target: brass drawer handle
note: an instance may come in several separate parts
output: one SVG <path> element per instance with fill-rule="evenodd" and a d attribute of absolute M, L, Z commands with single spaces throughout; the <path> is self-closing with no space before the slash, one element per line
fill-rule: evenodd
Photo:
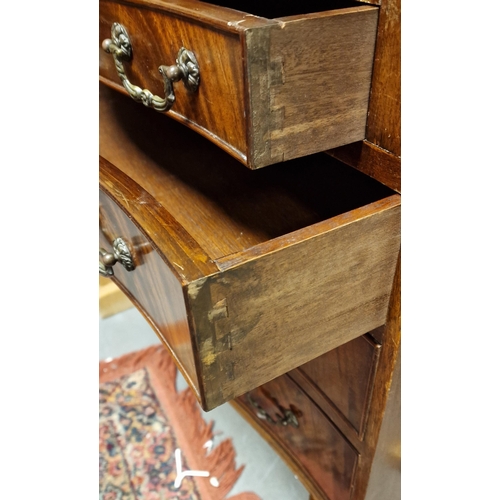
<path fill-rule="evenodd" d="M 114 272 L 112 267 L 116 262 L 120 262 L 124 266 L 127 271 L 131 271 L 135 269 L 135 265 L 130 251 L 125 241 L 121 238 L 116 238 L 113 242 L 113 253 L 107 251 L 101 248 L 99 250 L 100 259 L 99 262 L 99 274 L 108 277 L 114 275 Z"/>
<path fill-rule="evenodd" d="M 297 417 L 294 412 L 290 409 L 284 409 L 280 407 L 284 414 L 284 416 L 280 416 L 279 414 L 276 414 L 277 419 L 275 420 L 247 393 L 247 398 L 249 402 L 256 410 L 256 414 L 258 418 L 265 420 L 270 423 L 277 425 L 287 426 L 290 425 L 296 428 L 300 427 Z"/>
<path fill-rule="evenodd" d="M 125 28 L 120 23 L 113 23 L 111 30 L 111 39 L 105 39 L 102 43 L 102 48 L 108 53 L 112 53 L 118 74 L 124 87 L 132 98 L 136 101 L 141 102 L 147 107 L 151 107 L 160 112 L 169 111 L 175 102 L 175 97 L 173 83 L 182 80 L 186 88 L 191 92 L 195 92 L 199 85 L 200 76 L 199 66 L 194 53 L 182 47 L 178 53 L 175 65 L 169 66 L 160 65 L 158 69 L 164 80 L 164 85 L 165 99 L 155 95 L 147 89 L 143 89 L 131 83 L 126 75 L 122 60 L 129 61 L 132 57 L 132 48 L 130 38 Z"/>

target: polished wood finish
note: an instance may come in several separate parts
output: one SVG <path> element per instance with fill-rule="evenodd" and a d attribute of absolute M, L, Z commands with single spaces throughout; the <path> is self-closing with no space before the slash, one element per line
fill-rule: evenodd
<path fill-rule="evenodd" d="M 333 474 L 322 465 L 324 457 L 334 457 L 338 442 L 329 434 L 332 424 L 350 445 L 357 455 L 356 469 L 351 478 L 349 499 L 392 500 L 400 497 L 400 365 L 398 318 L 400 273 L 395 278 L 390 310 L 387 324 L 328 353 L 291 372 L 258 389 L 236 399 L 232 404 L 259 431 L 295 472 L 314 497 L 320 499 L 336 500 L 339 493 L 333 494 L 326 486 L 328 480 Z M 307 395 L 314 407 L 303 406 L 308 414 L 320 411 L 324 417 L 315 422 L 314 436 L 307 437 L 314 442 L 323 437 L 316 464 L 309 469 L 303 467 L 305 461 L 302 455 L 309 445 L 294 436 L 301 428 L 268 424 L 257 411 L 249 397 L 276 420 L 283 416 L 286 409 L 292 409 L 296 415 L 302 415 L 301 407 L 288 403 L 290 379 L 294 382 L 300 392 Z M 358 389 L 364 392 L 368 388 L 364 402 L 365 432 L 360 434 L 330 399 L 329 394 L 339 407 L 349 408 L 354 398 L 359 399 Z M 364 344 L 376 346 L 375 362 L 368 356 L 352 357 Z M 389 343 L 381 345 L 374 341 L 375 336 L 380 337 L 381 329 L 384 335 Z M 317 385 L 312 383 L 306 372 L 315 373 Z M 339 458 L 330 458 L 335 462 Z"/>
<path fill-rule="evenodd" d="M 363 499 L 367 488 L 367 482 L 371 476 L 371 466 L 379 461 L 383 464 L 380 470 L 386 470 L 389 462 L 392 484 L 397 485 L 397 468 L 394 455 L 397 451 L 397 428 L 397 386 L 391 396 L 396 400 L 393 411 L 393 418 L 386 422 L 384 432 L 392 437 L 390 444 L 383 445 L 383 449 L 387 451 L 381 459 L 374 460 L 374 452 L 381 453 L 376 443 L 383 413 L 380 413 L 380 403 L 384 404 L 387 396 L 387 388 L 378 386 L 388 375 L 392 361 L 387 366 L 387 360 L 393 360 L 393 352 L 374 341 L 374 335 L 379 336 L 382 328 L 389 337 L 391 333 L 385 326 L 350 342 L 324 355 L 297 369 L 273 381 L 275 388 L 288 383 L 282 379 L 291 379 L 325 416 L 325 420 L 318 420 L 315 432 L 319 435 L 328 435 L 328 428 L 333 424 L 350 444 L 358 456 L 356 470 L 351 482 L 350 499 Z M 241 413 L 255 426 L 262 429 L 264 435 L 298 475 L 315 498 L 328 499 L 337 499 L 316 478 L 311 486 L 311 477 L 297 465 L 297 457 L 301 453 L 299 445 L 306 446 L 298 441 L 298 450 L 291 451 L 281 446 L 281 440 L 290 439 L 296 429 L 289 427 L 281 432 L 273 431 L 273 426 L 266 425 L 256 413 L 246 396 L 242 396 L 233 403 L 238 408 L 246 405 L 246 410 Z M 353 398 L 359 400 L 359 389 L 366 397 L 362 403 L 364 416 L 364 433 L 358 432 L 337 407 L 346 408 L 353 405 Z M 393 499 L 398 498 L 397 488 L 383 490 L 385 483 L 383 475 L 377 473 L 375 479 L 377 493 L 372 498 L 373 500 L 381 498 Z M 335 440 L 327 439 L 323 441 L 321 454 L 328 456 L 336 446 Z M 375 359 L 365 354 L 356 358 L 355 353 L 366 346 L 372 345 L 376 350 Z M 272 407 L 260 398 L 258 404 L 269 412 Z M 276 393 L 275 397 L 279 399 L 282 413 L 288 407 Z M 307 372 L 316 374 L 316 385 L 306 374 Z M 320 467 L 316 467 L 316 473 L 321 476 L 325 471 Z M 382 364 L 379 358 L 384 351 Z M 254 397 L 255 391 L 251 391 L 250 396 Z M 278 446 L 273 442 L 278 439 Z M 337 401 L 335 406 L 331 400 Z M 384 495 L 378 496 L 382 490 Z"/>
<path fill-rule="evenodd" d="M 262 422 L 262 427 L 271 439 L 274 447 L 279 452 L 286 455 L 288 462 L 294 462 L 303 482 L 307 484 L 316 498 L 323 499 L 349 500 L 358 459 L 358 453 L 325 415 L 291 378 L 285 375 L 274 380 L 240 398 L 236 402 L 237 407 L 244 416 L 253 420 Z M 251 400 L 266 410 L 269 416 L 278 423 L 282 420 L 286 410 L 291 410 L 297 419 L 298 427 L 269 422 L 258 417 Z"/>
<path fill-rule="evenodd" d="M 275 165 L 252 173 L 228 157 L 227 153 L 251 167 L 251 154 L 274 159 L 287 155 L 265 138 L 278 139 L 286 120 L 297 119 L 290 127 L 299 156 L 304 154 L 309 124 L 286 113 L 294 108 L 294 80 L 305 94 L 318 94 L 327 113 L 316 134 L 320 136 L 337 104 L 334 97 L 322 99 L 321 89 L 286 71 L 302 66 L 307 47 L 295 38 L 308 35 L 318 48 L 322 33 L 330 33 L 329 20 L 361 19 L 360 12 L 375 12 L 379 9 L 360 10 L 339 1 L 329 3 L 337 12 L 323 15 L 319 0 L 292 9 L 296 3 L 237 0 L 242 12 L 236 12 L 234 0 L 219 0 L 225 7 L 189 0 L 134 0 L 130 2 L 102 2 L 111 14 L 116 7 L 126 21 L 139 26 L 140 49 L 150 60 L 141 64 L 136 57 L 126 68 L 131 80 L 162 93 L 157 66 L 174 62 L 178 40 L 151 42 L 149 36 L 159 31 L 162 16 L 191 44 L 200 39 L 214 43 L 221 58 L 208 59 L 213 68 L 227 58 L 235 64 L 219 84 L 241 99 L 230 109 L 217 108 L 214 120 L 206 102 L 194 121 L 172 110 L 169 114 L 189 127 L 169 126 L 176 122 L 112 92 L 102 90 L 100 143 L 101 161 L 101 244 L 105 246 L 117 235 L 129 237 L 141 265 L 131 273 L 118 269 L 116 281 L 141 310 L 171 352 L 205 408 L 236 395 L 248 385 L 260 406 L 275 418 L 291 407 L 298 416 L 299 427 L 273 425 L 259 418 L 246 396 L 239 396 L 232 402 L 288 463 L 316 500 L 395 500 L 400 498 L 400 413 L 401 327 L 399 241 L 399 197 L 367 176 L 399 193 L 401 189 L 400 104 L 400 3 L 396 0 L 364 0 L 364 4 L 381 5 L 367 126 L 361 138 L 323 154 Z M 212 125 L 226 131 L 239 145 L 235 149 L 227 138 L 213 135 Z M 187 94 L 179 88 L 179 104 L 194 113 Z M 110 66 L 106 84 L 123 92 Z M 181 323 L 164 317 L 172 314 L 171 297 Z M 101 69 L 112 63 L 112 57 L 102 52 Z M 366 299 L 380 287 L 385 290 L 380 299 Z M 219 146 L 196 138 L 189 126 Z M 310 82 L 323 77 L 312 67 Z M 308 34 L 306 26 L 318 26 L 318 32 Z M 362 268 L 373 257 L 373 269 Z M 351 292 L 360 281 L 362 292 Z M 321 61 L 322 49 L 312 56 Z M 357 169 L 347 168 L 331 156 Z M 290 83 L 288 94 L 279 93 Z M 262 18 L 246 15 L 251 10 Z"/>
<path fill-rule="evenodd" d="M 243 162 L 246 155 L 246 142 L 243 73 L 241 45 L 237 30 L 224 30 L 207 23 L 198 23 L 168 14 L 161 14 L 155 9 L 113 2 L 101 1 L 99 9 L 99 41 L 109 38 L 112 24 L 117 21 L 126 28 L 131 40 L 133 51 L 133 62 L 125 63 L 127 75 L 131 82 L 160 96 L 164 95 L 162 78 L 158 70 L 158 66 L 175 64 L 178 50 L 183 46 L 194 52 L 201 66 L 201 85 L 196 93 L 189 93 L 181 82 L 174 84 L 176 102 L 169 113 L 211 139 L 215 135 L 218 145 L 234 156 L 239 156 Z M 103 81 L 116 84 L 121 91 L 125 92 L 118 76 L 112 56 L 99 49 L 99 72 Z M 231 105 L 221 105 L 221 99 L 227 100 Z M 237 22 L 232 15 L 231 22 Z M 150 109 L 151 114 L 157 113 Z"/>
<path fill-rule="evenodd" d="M 179 259 L 182 249 L 170 248 L 168 238 L 164 231 L 169 224 L 169 216 L 148 194 L 141 190 L 125 176 L 105 160 L 100 159 L 100 247 L 111 251 L 113 240 L 118 237 L 123 238 L 131 249 L 136 266 L 135 270 L 128 272 L 119 264 L 113 266 L 114 273 L 113 280 L 141 311 L 161 340 L 174 357 L 176 364 L 199 398 L 200 394 L 192 347 L 187 314 L 184 302 L 181 280 L 172 264 L 181 262 L 186 266 L 182 269 L 184 273 L 191 272 L 196 276 L 199 271 L 194 264 L 194 258 L 189 268 L 187 258 Z M 159 227 L 155 230 L 162 235 L 154 241 L 144 234 L 140 224 L 147 218 L 138 213 L 146 204 L 153 218 L 159 222 Z M 189 237 L 180 240 L 185 245 L 189 244 Z M 170 259 L 166 264 L 163 259 L 170 254 Z M 205 270 L 209 273 L 210 263 Z M 191 248 L 196 248 L 194 243 Z"/>
<path fill-rule="evenodd" d="M 270 14 L 285 13 L 273 20 L 234 10 L 239 6 L 252 8 L 251 2 L 231 2 L 232 9 L 193 0 L 178 0 L 174 2 L 135 0 L 128 2 L 100 0 L 99 44 L 110 35 L 112 22 L 124 24 L 130 36 L 133 49 L 133 60 L 124 64 L 131 83 L 163 96 L 163 83 L 157 66 L 174 64 L 179 49 L 183 46 L 194 52 L 200 65 L 201 82 L 197 92 L 189 94 L 180 82 L 175 85 L 176 101 L 172 110 L 167 113 L 216 143 L 222 149 L 252 169 L 321 151 L 364 139 L 378 15 L 378 8 L 353 2 L 311 2 L 317 12 L 287 15 L 294 12 L 283 1 L 277 9 L 262 1 L 263 10 Z M 111 56 L 100 49 L 100 77 L 103 82 L 124 93 Z"/>
<path fill-rule="evenodd" d="M 210 409 L 276 377 L 384 323 L 399 243 L 400 200 L 383 186 L 324 155 L 306 158 L 257 173 L 247 170 L 207 141 L 173 121 L 156 114 L 158 128 L 149 118 L 149 109 L 135 107 L 130 99 L 103 88 L 100 119 L 101 189 L 116 206 L 103 216 L 104 223 L 131 239 L 126 232 L 142 230 L 158 256 L 148 275 L 135 281 L 142 271 L 141 267 L 132 273 L 121 272 L 116 278 L 142 306 L 163 311 L 165 299 L 142 289 L 138 283 L 162 275 L 165 283 L 158 283 L 158 290 L 167 290 L 188 313 L 174 316 L 182 327 L 182 334 L 173 341 L 185 348 L 192 344 L 199 396 L 204 409 Z M 194 379 L 192 364 L 184 370 Z M 166 136 L 171 142 L 168 150 L 163 146 Z M 161 318 L 160 324 L 170 324 L 169 319 Z M 121 220 L 116 211 L 125 212 Z"/>

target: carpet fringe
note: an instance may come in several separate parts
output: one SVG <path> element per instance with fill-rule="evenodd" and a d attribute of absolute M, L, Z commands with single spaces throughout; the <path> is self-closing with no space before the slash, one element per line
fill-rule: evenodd
<path fill-rule="evenodd" d="M 211 485 L 208 478 L 195 478 L 203 500 L 261 500 L 255 493 L 243 493 L 227 497 L 231 490 L 243 471 L 245 466 L 236 467 L 236 455 L 231 439 L 227 438 L 209 451 L 203 446 L 214 438 L 213 427 L 214 423 L 205 421 L 201 414 L 201 409 L 192 390 L 187 389 L 178 393 L 175 386 L 177 368 L 167 350 L 162 346 L 153 346 L 136 352 L 127 354 L 109 361 L 102 361 L 99 365 L 99 372 L 100 382 L 110 381 L 143 368 L 147 369 L 151 383 L 161 404 L 175 428 L 181 449 L 192 469 L 209 471 L 211 476 L 217 479 L 219 486 L 215 487 Z M 168 411 L 169 408 L 175 408 L 175 411 Z M 187 421 L 191 425 L 185 425 Z"/>

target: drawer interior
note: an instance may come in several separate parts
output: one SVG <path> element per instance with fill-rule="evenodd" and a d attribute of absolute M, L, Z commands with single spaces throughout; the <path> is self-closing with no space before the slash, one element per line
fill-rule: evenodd
<path fill-rule="evenodd" d="M 252 172 L 207 140 L 173 120 L 165 120 L 164 117 L 136 104 L 130 99 L 101 85 L 100 114 L 100 154 L 130 177 L 162 204 L 214 261 L 241 252 L 273 239 L 282 238 L 331 218 L 390 196 L 393 191 L 367 176 L 321 153 Z"/>
<path fill-rule="evenodd" d="M 269 381 L 377 327 L 384 323 L 400 244 L 399 224 L 400 196 L 378 182 L 322 153 L 252 171 L 204 138 L 175 121 L 140 106 L 127 97 L 106 87 L 101 88 L 100 121 L 101 190 L 115 204 L 124 221 L 136 226 L 137 237 L 129 238 L 140 263 L 132 273 L 118 267 L 116 278 L 160 329 L 162 337 L 181 362 L 184 347 L 192 353 L 190 365 L 184 368 L 199 390 L 201 404 L 207 411 Z M 175 313 L 163 318 L 176 303 L 182 312 L 180 324 Z"/>
<path fill-rule="evenodd" d="M 308 2 L 291 2 L 288 0 L 268 1 L 270 0 L 204 0 L 204 3 L 208 3 L 249 13 L 258 16 L 271 19 L 327 11 L 329 10 L 361 6 L 360 3 L 352 0 L 337 0 L 332 2 L 331 0 L 312 0 Z"/>

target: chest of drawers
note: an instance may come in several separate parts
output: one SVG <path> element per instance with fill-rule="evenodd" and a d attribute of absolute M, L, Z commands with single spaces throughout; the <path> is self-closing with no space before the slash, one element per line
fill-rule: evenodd
<path fill-rule="evenodd" d="M 371 77 L 382 79 L 378 55 L 387 50 L 385 30 L 379 30 L 377 52 L 373 59 L 377 20 L 389 17 L 395 5 L 337 4 L 334 11 L 325 11 L 322 2 L 313 3 L 319 10 L 300 14 L 268 12 L 262 17 L 197 1 L 100 2 L 100 40 L 110 36 L 110 24 L 120 23 L 133 44 L 134 58 L 122 61 L 124 74 L 117 72 L 116 57 L 100 49 L 101 102 L 100 107 L 100 271 L 113 279 L 147 318 L 206 410 L 230 400 L 268 440 L 294 469 L 315 498 L 329 500 L 397 498 L 397 439 L 399 327 L 399 294 L 400 200 L 397 170 L 399 156 L 386 149 L 372 115 L 367 115 Z M 334 86 L 336 97 L 289 71 L 302 65 L 299 46 L 318 32 L 341 51 L 342 62 L 367 60 L 361 73 L 345 71 Z M 141 93 L 146 87 L 161 95 L 158 64 L 173 64 L 179 45 L 191 49 L 200 65 L 200 86 L 194 92 L 175 81 L 175 103 L 169 110 L 158 113 L 135 102 L 126 95 L 127 80 L 139 86 L 135 100 L 153 102 Z M 365 86 L 359 133 L 339 139 L 353 117 L 337 109 L 338 83 L 351 88 L 357 97 L 341 92 L 349 110 L 358 109 L 359 86 L 349 84 L 355 81 Z M 300 101 L 302 91 L 331 104 L 323 116 L 313 111 L 313 126 Z M 290 83 L 291 106 L 274 106 L 283 98 L 275 87 Z M 296 121 L 272 130 L 268 127 L 280 113 Z M 227 62 L 229 69 L 209 70 L 203 91 L 203 66 L 198 59 L 207 61 L 205 69 Z M 341 33 L 357 51 L 335 43 Z M 365 134 L 371 130 L 380 135 L 371 142 Z M 329 52 L 315 52 L 316 63 Z M 330 148 L 329 154 L 312 154 Z M 307 43 L 303 51 L 315 51 Z"/>

